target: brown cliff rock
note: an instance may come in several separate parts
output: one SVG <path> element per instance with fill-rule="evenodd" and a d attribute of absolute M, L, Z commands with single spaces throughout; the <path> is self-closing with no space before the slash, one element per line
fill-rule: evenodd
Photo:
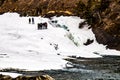
<path fill-rule="evenodd" d="M 0 80 L 56 80 L 54 79 L 48 75 L 35 76 L 19 76 L 15 78 L 13 78 L 7 75 L 0 75 Z"/>
<path fill-rule="evenodd" d="M 106 45 L 107 45 L 108 49 L 109 48 L 120 50 L 120 0 L 89 0 L 83 1 L 85 0 L 80 0 L 76 9 L 77 11 L 77 16 L 78 14 L 81 18 L 85 18 L 91 26 L 93 30 L 94 34 L 95 32 L 96 40 L 100 43 Z"/>
<path fill-rule="evenodd" d="M 33 16 L 43 15 L 46 14 L 51 11 L 54 11 L 58 13 L 58 12 L 61 13 L 62 11 L 62 14 L 67 11 L 72 13 L 75 7 L 76 7 L 76 3 L 80 0 L 3 0 L 1 1 L 0 2 L 0 13 L 11 12 L 17 12 L 24 16 L 28 15 Z"/>
<path fill-rule="evenodd" d="M 108 48 L 111 48 L 120 50 L 120 0 L 116 1 L 118 0 L 114 1 L 110 1 L 110 2 L 108 6 L 108 8 L 107 8 L 103 11 L 100 13 L 101 17 L 101 23 L 100 21 L 96 23 L 98 24 L 94 24 L 94 28 L 93 31 L 96 35 L 97 40 L 98 42 L 103 44 L 108 45 Z M 98 39 L 102 37 L 103 37 L 105 38 L 102 39 Z M 105 39 L 106 41 L 103 40 Z M 101 30 L 103 31 L 100 31 Z M 99 31 L 101 32 L 98 32 Z"/>

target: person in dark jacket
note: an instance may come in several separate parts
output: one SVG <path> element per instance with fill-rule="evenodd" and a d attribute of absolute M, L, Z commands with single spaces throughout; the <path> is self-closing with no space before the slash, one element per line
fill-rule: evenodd
<path fill-rule="evenodd" d="M 29 24 L 31 24 L 31 18 L 29 18 Z"/>
<path fill-rule="evenodd" d="M 34 22 L 34 18 L 32 18 L 32 24 L 36 23 Z"/>

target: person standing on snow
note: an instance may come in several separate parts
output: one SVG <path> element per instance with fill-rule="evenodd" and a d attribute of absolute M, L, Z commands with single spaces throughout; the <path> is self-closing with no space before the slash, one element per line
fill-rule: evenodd
<path fill-rule="evenodd" d="M 34 18 L 32 18 L 32 24 L 36 23 L 34 22 Z"/>
<path fill-rule="evenodd" d="M 29 24 L 31 24 L 31 18 L 29 18 Z"/>

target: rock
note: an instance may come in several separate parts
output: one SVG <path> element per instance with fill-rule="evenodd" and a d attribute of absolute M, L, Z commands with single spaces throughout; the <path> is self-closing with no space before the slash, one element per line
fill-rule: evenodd
<path fill-rule="evenodd" d="M 79 22 L 79 26 L 80 30 L 82 28 L 84 28 L 84 26 L 88 24 L 86 23 L 88 22 L 84 21 L 80 23 Z"/>
<path fill-rule="evenodd" d="M 96 35 L 97 41 L 100 43 L 104 43 L 102 44 L 108 45 L 108 48 L 111 48 L 120 50 L 120 4 L 119 3 L 115 1 L 111 1 L 107 9 L 101 13 L 102 17 L 102 23 L 101 24 L 97 23 L 94 27 L 98 32 L 101 28 L 102 32 L 102 33 L 101 32 L 100 30 L 100 32 L 96 34 L 96 31 L 93 30 L 93 31 Z M 101 37 L 105 37 L 101 40 L 99 38 Z M 106 13 L 107 12 L 107 13 L 108 14 L 104 14 L 102 13 Z M 107 11 L 109 8 L 109 12 L 108 12 Z M 100 37 L 100 34 L 102 34 L 102 35 Z M 102 40 L 105 39 L 107 41 Z"/>
<path fill-rule="evenodd" d="M 14 79 L 17 80 L 56 80 L 54 79 L 48 75 L 43 75 L 41 76 L 20 76 Z"/>
<path fill-rule="evenodd" d="M 76 5 L 78 5 L 77 10 L 79 12 L 78 14 L 81 18 L 85 18 L 87 20 L 88 24 L 90 24 L 95 35 L 97 41 L 102 44 L 107 45 L 108 49 L 109 48 L 120 50 L 120 0 L 113 0 L 115 1 L 111 0 L 85 0 L 87 1 L 80 0 L 80 2 Z M 81 8 L 79 7 L 82 6 Z"/>
<path fill-rule="evenodd" d="M 56 80 L 54 79 L 48 75 L 43 75 L 41 76 L 40 76 L 42 80 Z"/>
<path fill-rule="evenodd" d="M 6 75 L 4 75 L 0 74 L 0 80 L 12 80 L 12 78 L 10 76 Z"/>
<path fill-rule="evenodd" d="M 16 12 L 20 14 L 22 15 L 20 16 L 28 16 L 26 15 L 33 16 L 38 16 L 40 15 L 45 16 L 43 15 L 48 16 L 54 16 L 56 13 L 59 17 L 59 15 L 64 15 L 62 14 L 67 15 L 73 15 L 74 8 L 77 6 L 75 4 L 80 0 L 70 0 L 72 1 L 64 0 L 1 0 L 0 3 L 0 12 L 1 14 L 7 12 Z M 53 13 L 50 12 L 55 12 Z"/>
<path fill-rule="evenodd" d="M 35 76 L 19 76 L 15 78 L 11 78 L 10 76 L 6 75 L 0 75 L 0 80 L 56 80 L 54 79 L 48 75 Z"/>
<path fill-rule="evenodd" d="M 88 45 L 89 45 L 95 41 L 93 40 L 87 39 L 87 42 L 83 44 L 87 46 Z"/>

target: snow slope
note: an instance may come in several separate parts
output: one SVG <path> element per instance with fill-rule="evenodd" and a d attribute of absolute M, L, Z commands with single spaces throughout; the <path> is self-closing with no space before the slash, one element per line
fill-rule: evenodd
<path fill-rule="evenodd" d="M 58 69 L 62 69 L 64 68 L 66 63 L 67 63 L 63 58 L 74 55 L 76 56 L 87 57 L 102 57 L 99 55 L 93 54 L 96 52 L 102 54 L 116 55 L 120 55 L 120 52 L 115 50 L 106 49 L 105 46 L 96 42 L 95 37 L 91 29 L 87 29 L 89 28 L 87 26 L 82 29 L 79 29 L 78 26 L 80 22 L 84 21 L 85 20 L 78 18 L 80 17 L 73 17 L 75 16 L 67 17 L 62 16 L 60 17 L 53 17 L 52 20 L 56 20 L 59 22 L 56 24 L 64 25 L 68 27 L 69 31 L 66 30 L 62 28 L 53 26 L 49 23 L 51 20 L 46 18 L 38 17 L 34 17 L 35 21 L 35 24 L 29 24 L 28 22 L 28 18 L 30 17 L 19 17 L 19 14 L 15 13 L 6 13 L 2 15 L 0 15 L 0 69 L 9 68 L 13 68 L 29 70 L 39 70 Z M 48 29 L 44 30 L 37 30 L 37 23 L 41 23 L 46 22 L 48 23 Z M 93 43 L 87 46 L 83 45 L 87 40 L 88 39 L 93 39 L 94 41 Z M 75 39 L 71 40 L 67 37 L 70 35 Z M 76 47 L 75 43 L 79 44 Z"/>

